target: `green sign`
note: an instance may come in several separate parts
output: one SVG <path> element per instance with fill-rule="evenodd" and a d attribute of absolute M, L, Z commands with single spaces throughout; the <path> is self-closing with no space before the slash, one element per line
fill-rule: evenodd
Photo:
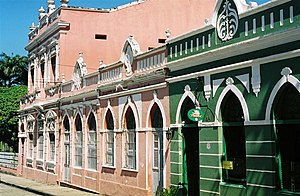
<path fill-rule="evenodd" d="M 223 170 L 224 169 L 229 170 L 233 170 L 233 162 L 231 161 L 225 161 L 225 159 L 222 163 Z"/>
<path fill-rule="evenodd" d="M 187 112 L 189 113 L 187 114 L 189 119 L 193 121 L 199 121 L 203 120 L 204 116 L 204 112 L 202 110 L 198 109 L 191 109 Z"/>

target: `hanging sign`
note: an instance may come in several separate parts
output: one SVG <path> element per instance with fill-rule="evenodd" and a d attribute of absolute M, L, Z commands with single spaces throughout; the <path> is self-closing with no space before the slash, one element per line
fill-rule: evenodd
<path fill-rule="evenodd" d="M 195 109 L 191 109 L 187 112 L 189 113 L 187 114 L 189 119 L 193 121 L 199 121 L 203 120 L 204 116 L 204 112 L 202 110 L 194 108 Z"/>

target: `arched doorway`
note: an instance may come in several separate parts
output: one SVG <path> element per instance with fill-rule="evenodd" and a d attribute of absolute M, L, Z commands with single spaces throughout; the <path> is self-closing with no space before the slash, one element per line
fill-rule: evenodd
<path fill-rule="evenodd" d="M 69 119 L 66 115 L 63 121 L 64 139 L 64 154 L 65 152 L 64 161 L 64 181 L 69 182 L 70 182 L 70 128 Z"/>
<path fill-rule="evenodd" d="M 150 113 L 151 115 L 151 122 L 153 137 L 153 144 L 152 142 L 153 147 L 152 154 L 153 154 L 152 169 L 153 176 L 152 177 L 152 193 L 154 196 L 157 192 L 162 191 L 163 187 L 163 161 L 164 163 L 163 156 L 163 121 L 162 114 L 157 104 L 154 104 L 152 108 Z"/>
<path fill-rule="evenodd" d="M 188 118 L 188 111 L 195 108 L 195 104 L 194 103 L 190 98 L 186 98 L 183 103 L 182 105 L 181 114 L 181 119 L 184 124 L 182 128 L 183 137 L 184 137 L 182 148 L 183 150 L 183 166 L 184 184 L 187 184 L 188 194 L 189 195 L 191 195 L 196 196 L 200 194 L 199 183 L 200 179 L 199 170 L 200 165 L 199 164 L 199 131 L 198 127 L 197 122 L 193 121 Z"/>
<path fill-rule="evenodd" d="M 299 154 L 300 146 L 300 94 L 294 86 L 289 83 L 287 83 L 282 86 L 277 95 L 273 103 L 274 109 L 273 113 L 276 124 L 277 147 L 278 167 L 278 175 L 279 179 L 278 188 L 294 192 L 300 192 L 300 152 Z"/>
<path fill-rule="evenodd" d="M 225 161 L 233 167 L 229 168 L 225 168 L 223 171 L 223 177 L 224 181 L 235 184 L 239 184 L 244 185 L 246 184 L 246 144 L 245 140 L 244 119 L 243 110 L 240 102 L 237 96 L 233 92 L 229 91 L 224 98 L 221 104 L 221 113 L 223 125 L 223 132 L 224 150 L 225 156 L 223 162 Z"/>

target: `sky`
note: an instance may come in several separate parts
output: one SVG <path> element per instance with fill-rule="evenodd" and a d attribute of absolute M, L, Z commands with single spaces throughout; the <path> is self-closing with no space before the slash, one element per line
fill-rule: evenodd
<path fill-rule="evenodd" d="M 28 42 L 28 38 L 29 28 L 34 21 L 35 25 L 38 23 L 38 10 L 42 5 L 46 11 L 47 9 L 47 0 L 0 0 L 0 53 L 4 52 L 8 55 L 17 55 L 26 56 L 28 52 L 24 49 Z M 73 6 L 89 7 L 98 8 L 111 8 L 131 2 L 135 0 L 70 0 L 68 5 Z M 266 2 L 270 0 L 250 0 L 257 2 L 259 5 Z M 56 7 L 59 7 L 61 3 L 59 0 L 55 0 Z M 249 0 L 245 0 L 248 2 Z"/>

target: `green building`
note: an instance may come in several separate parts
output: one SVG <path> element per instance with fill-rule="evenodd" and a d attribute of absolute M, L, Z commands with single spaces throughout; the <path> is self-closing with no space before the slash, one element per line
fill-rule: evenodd
<path fill-rule="evenodd" d="M 300 194 L 300 4 L 299 0 L 274 0 L 259 6 L 254 3 L 247 3 L 243 0 L 218 0 L 211 21 L 207 21 L 206 26 L 178 37 L 168 40 L 168 62 L 166 66 L 170 69 L 170 76 L 167 80 L 170 91 L 170 117 L 172 136 L 170 144 L 171 184 L 176 185 L 182 182 L 188 191 L 188 195 L 240 195 L 293 195 Z"/>

